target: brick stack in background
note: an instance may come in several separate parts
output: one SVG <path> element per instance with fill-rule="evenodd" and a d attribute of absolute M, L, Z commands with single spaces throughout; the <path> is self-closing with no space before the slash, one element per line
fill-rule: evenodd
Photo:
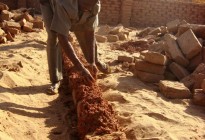
<path fill-rule="evenodd" d="M 29 10 L 24 8 L 23 8 L 16 10 L 9 11 L 9 7 L 5 4 L 4 3 L 0 3 L 0 43 L 5 43 L 8 41 L 14 41 L 15 36 L 22 32 L 31 32 L 35 31 L 35 28 L 42 29 L 44 28 L 44 24 L 41 18 L 39 17 L 35 17 L 35 18 L 29 14 Z"/>
<path fill-rule="evenodd" d="M 161 92 L 168 98 L 177 99 L 193 98 L 193 102 L 198 105 L 205 105 L 205 41 L 205 25 L 190 24 L 185 21 L 178 20 L 174 20 L 166 24 L 166 32 L 162 32 L 165 27 L 146 28 L 136 35 L 140 39 L 147 38 L 151 38 L 154 40 L 152 44 L 147 51 L 142 51 L 140 56 L 138 60 L 135 59 L 135 70 L 134 74 L 141 80 L 145 82 L 154 83 L 159 83 L 159 88 Z M 149 35 L 154 32 L 159 32 L 156 34 Z"/>

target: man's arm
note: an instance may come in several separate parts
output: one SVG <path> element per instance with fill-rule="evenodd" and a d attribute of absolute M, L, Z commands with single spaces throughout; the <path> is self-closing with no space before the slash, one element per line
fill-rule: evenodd
<path fill-rule="evenodd" d="M 45 4 L 49 2 L 49 0 L 39 0 L 40 4 L 44 5 Z"/>
<path fill-rule="evenodd" d="M 80 61 L 76 55 L 74 51 L 72 46 L 68 40 L 67 36 L 59 34 L 58 35 L 58 39 L 61 46 L 64 51 L 70 60 L 71 60 L 75 67 L 77 67 L 79 71 L 81 71 L 84 77 L 86 78 L 87 82 L 93 82 L 94 80 L 94 79 L 90 73 L 84 66 Z"/>
<path fill-rule="evenodd" d="M 82 10 L 83 11 L 88 10 L 92 10 L 92 9 L 96 4 L 99 0 L 78 0 L 79 6 L 81 11 Z"/>

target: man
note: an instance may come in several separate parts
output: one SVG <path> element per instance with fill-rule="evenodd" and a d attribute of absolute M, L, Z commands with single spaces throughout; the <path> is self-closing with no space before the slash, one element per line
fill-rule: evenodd
<path fill-rule="evenodd" d="M 58 89 L 60 85 L 60 81 L 62 80 L 62 58 L 61 49 L 63 50 L 74 65 L 82 74 L 88 82 L 92 82 L 95 80 L 91 74 L 84 66 L 80 61 L 76 55 L 71 44 L 68 40 L 68 34 L 71 29 L 75 33 L 81 47 L 84 55 L 91 68 L 95 71 L 97 71 L 97 66 L 99 70 L 105 73 L 109 73 L 109 66 L 105 65 L 98 61 L 97 56 L 97 46 L 95 40 L 94 33 L 94 29 L 98 23 L 97 15 L 100 10 L 100 4 L 98 0 L 40 0 L 41 8 L 46 29 L 48 35 L 47 46 L 47 52 L 49 71 L 50 76 L 51 86 L 48 90 L 48 93 L 53 94 L 58 93 Z"/>

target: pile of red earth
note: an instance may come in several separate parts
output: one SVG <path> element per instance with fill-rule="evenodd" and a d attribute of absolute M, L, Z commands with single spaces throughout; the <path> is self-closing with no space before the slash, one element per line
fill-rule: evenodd
<path fill-rule="evenodd" d="M 15 36 L 23 31 L 26 32 L 31 32 L 35 31 L 34 28 L 44 29 L 44 24 L 41 18 L 39 17 L 35 17 L 35 18 L 29 14 L 29 9 L 23 8 L 16 10 L 9 11 L 9 7 L 5 4 L 0 2 L 0 43 L 5 43 L 8 41 L 14 41 Z"/>
<path fill-rule="evenodd" d="M 95 138 L 95 136 L 102 136 L 106 134 L 111 134 L 116 132 L 119 131 L 118 121 L 117 120 L 115 114 L 111 105 L 107 101 L 102 98 L 102 94 L 101 90 L 97 84 L 95 83 L 90 84 L 86 83 L 86 82 L 82 76 L 73 66 L 70 60 L 64 55 L 64 63 L 67 74 L 69 76 L 67 80 L 69 80 L 69 86 L 72 90 L 72 94 L 74 102 L 76 106 L 78 119 L 78 126 L 77 126 L 80 139 L 83 139 L 90 140 Z M 119 135 L 105 137 L 105 139 L 109 138 L 116 139 L 124 139 L 125 135 L 121 134 Z M 75 47 L 79 58 L 84 62 L 85 62 L 82 56 L 77 49 L 77 47 Z"/>
<path fill-rule="evenodd" d="M 190 98 L 196 104 L 205 106 L 205 41 L 204 43 L 205 35 L 205 25 L 190 24 L 185 21 L 175 20 L 170 22 L 165 26 L 155 28 L 149 27 L 141 31 L 137 36 L 137 39 L 147 41 L 148 47 L 147 51 L 141 51 L 137 57 L 135 55 L 133 52 L 129 55 L 125 56 L 119 56 L 118 61 L 126 64 L 127 67 L 132 66 L 134 62 L 134 68 L 133 72 L 135 76 L 144 82 L 153 83 L 158 83 L 161 93 L 168 98 L 175 99 L 185 99 Z"/>

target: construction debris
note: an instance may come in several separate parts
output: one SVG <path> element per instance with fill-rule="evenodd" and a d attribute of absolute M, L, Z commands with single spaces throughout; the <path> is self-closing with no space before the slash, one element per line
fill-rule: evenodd
<path fill-rule="evenodd" d="M 201 98 L 204 98 L 205 91 L 202 90 L 203 94 L 194 91 L 197 89 L 205 89 L 203 81 L 205 78 L 205 49 L 204 45 L 205 33 L 205 26 L 203 25 L 190 24 L 183 20 L 182 21 L 177 19 L 166 24 L 166 26 L 156 27 L 157 28 L 150 27 L 146 28 L 140 32 L 136 33 L 136 37 L 130 40 L 131 37 L 125 38 L 124 42 L 114 45 L 113 49 L 125 51 L 131 54 L 129 55 L 118 55 L 118 62 L 122 63 L 122 68 L 126 68 L 131 67 L 128 70 L 132 71 L 137 78 L 144 82 L 153 83 L 159 83 L 160 90 L 166 97 L 171 98 L 194 98 L 194 103 L 199 104 L 204 104 L 202 103 L 198 103 Z M 122 31 L 126 30 L 122 26 L 118 26 L 113 28 L 107 28 L 107 36 L 116 36 L 120 34 L 126 34 Z M 140 52 L 140 57 L 137 58 L 132 55 L 136 52 Z M 130 34 L 132 32 L 128 30 Z M 135 65 L 132 65 L 134 61 Z M 114 41 L 118 41 L 117 39 Z"/>
<path fill-rule="evenodd" d="M 8 41 L 14 41 L 15 39 L 15 35 L 19 34 L 22 31 L 27 32 L 31 32 L 35 31 L 35 28 L 42 29 L 44 29 L 44 24 L 41 18 L 37 17 L 32 17 L 29 13 L 27 9 L 22 9 L 9 11 L 9 7 L 6 4 L 0 3 L 0 43 L 5 43 Z"/>

